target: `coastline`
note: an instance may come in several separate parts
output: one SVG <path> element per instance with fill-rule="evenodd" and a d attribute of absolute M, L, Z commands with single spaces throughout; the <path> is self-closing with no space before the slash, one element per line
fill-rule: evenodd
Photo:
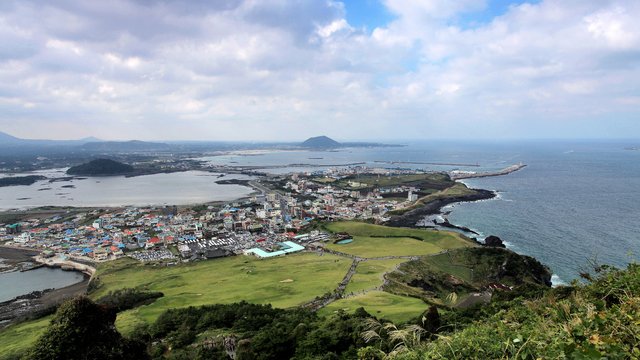
<path fill-rule="evenodd" d="M 21 271 L 19 264 L 28 263 L 36 265 L 23 271 L 33 270 L 42 266 L 53 268 L 58 268 L 64 271 L 76 271 L 83 274 L 83 280 L 79 282 L 62 288 L 33 291 L 2 302 L 0 302 L 0 329 L 20 320 L 35 316 L 43 315 L 67 299 L 87 292 L 88 285 L 95 271 L 93 267 L 70 260 L 57 260 L 53 258 L 46 259 L 39 256 L 39 250 L 4 245 L 0 245 L 0 256 L 12 271 Z"/>
<path fill-rule="evenodd" d="M 59 305 L 66 300 L 73 297 L 87 293 L 90 277 L 85 274 L 83 280 L 77 283 L 64 287 L 56 289 L 47 289 L 40 291 L 34 291 L 0 303 L 0 330 L 14 323 L 22 321 L 31 318 L 36 318 L 49 314 Z"/>
<path fill-rule="evenodd" d="M 12 265 L 22 262 L 34 262 L 33 257 L 41 253 L 38 250 L 5 245 L 0 245 L 0 259 L 3 259 L 5 263 Z"/>
<path fill-rule="evenodd" d="M 411 210 L 401 215 L 394 216 L 384 224 L 388 226 L 403 227 L 416 227 L 416 224 L 426 216 L 440 214 L 443 207 L 454 203 L 471 202 L 491 199 L 495 197 L 496 193 L 493 191 L 481 189 L 472 189 L 476 191 L 474 194 L 452 197 L 441 199 L 437 199 L 428 203 L 423 206 Z"/>

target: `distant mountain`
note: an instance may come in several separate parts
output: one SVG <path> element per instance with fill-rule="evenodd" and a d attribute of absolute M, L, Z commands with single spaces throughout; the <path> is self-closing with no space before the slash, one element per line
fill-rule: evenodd
<path fill-rule="evenodd" d="M 319 148 L 324 149 L 341 147 L 342 145 L 338 142 L 326 136 L 319 136 L 317 137 L 312 137 L 304 141 L 300 146 L 307 148 Z"/>
<path fill-rule="evenodd" d="M 89 137 L 77 140 L 60 140 L 38 139 L 25 139 L 16 137 L 0 131 L 0 146 L 7 146 L 16 147 L 23 146 L 38 147 L 45 146 L 43 147 L 58 146 L 71 146 L 84 144 L 90 142 L 103 141 L 94 137 Z"/>
<path fill-rule="evenodd" d="M 82 145 L 81 148 L 88 151 L 115 152 L 145 151 L 156 151 L 167 150 L 171 148 L 171 145 L 164 143 L 159 143 L 147 142 L 136 140 L 130 141 L 106 141 L 88 142 Z"/>
<path fill-rule="evenodd" d="M 124 175 L 134 172 L 134 168 L 130 165 L 107 159 L 97 159 L 87 163 L 69 168 L 66 173 L 70 175 L 95 176 Z"/>
<path fill-rule="evenodd" d="M 83 138 L 77 141 L 85 143 L 94 142 L 103 142 L 104 140 L 91 136 L 89 137 Z"/>
<path fill-rule="evenodd" d="M 12 143 L 21 142 L 19 141 L 23 140 L 18 138 L 3 132 L 0 132 L 0 144 L 8 143 Z"/>

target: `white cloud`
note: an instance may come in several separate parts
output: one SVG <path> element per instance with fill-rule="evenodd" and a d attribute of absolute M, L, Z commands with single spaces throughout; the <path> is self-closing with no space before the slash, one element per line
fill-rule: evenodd
<path fill-rule="evenodd" d="M 178 1 L 120 0 L 109 2 L 82 2 L 63 0 L 44 5 L 34 0 L 10 0 L 0 6 L 0 129 L 20 136 L 65 138 L 94 135 L 106 138 L 181 139 L 296 139 L 325 132 L 340 138 L 404 137 L 408 134 L 442 137 L 545 136 L 580 136 L 580 120 L 588 115 L 590 126 L 606 127 L 613 121 L 632 121 L 633 115 L 618 119 L 616 114 L 637 114 L 637 88 L 640 78 L 640 5 L 634 1 L 545 0 L 534 4 L 513 5 L 503 14 L 471 28 L 456 27 L 458 16 L 486 10 L 488 3 L 482 0 L 383 0 L 395 19 L 367 33 L 348 24 L 344 6 L 338 1 L 231 0 L 182 2 Z M 576 133 L 554 132 L 557 121 L 575 123 Z"/>

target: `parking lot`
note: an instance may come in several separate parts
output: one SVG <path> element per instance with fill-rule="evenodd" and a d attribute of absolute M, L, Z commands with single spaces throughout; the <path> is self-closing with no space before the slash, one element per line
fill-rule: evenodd
<path fill-rule="evenodd" d="M 158 261 L 160 260 L 175 259 L 176 257 L 168 250 L 144 250 L 129 254 L 129 256 L 139 261 L 144 262 Z"/>

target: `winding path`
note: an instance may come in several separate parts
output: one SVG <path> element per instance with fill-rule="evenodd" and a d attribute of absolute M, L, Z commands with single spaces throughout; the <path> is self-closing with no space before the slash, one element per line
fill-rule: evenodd
<path fill-rule="evenodd" d="M 420 259 L 420 256 L 388 256 L 367 258 L 341 252 L 325 248 L 321 251 L 338 256 L 352 259 L 352 264 L 340 283 L 338 285 L 330 294 L 330 295 L 315 299 L 302 305 L 315 311 L 316 311 L 326 306 L 336 300 L 353 296 L 344 294 L 346 288 L 356 271 L 358 265 L 362 262 L 381 260 L 404 259 L 408 261 Z M 380 288 L 379 286 L 374 289 L 369 289 L 364 291 L 364 293 Z M 430 256 L 448 252 L 449 251 L 443 251 L 435 254 L 427 255 Z M 397 265 L 392 271 L 395 271 L 402 263 Z M 384 272 L 383 279 L 385 274 Z"/>

